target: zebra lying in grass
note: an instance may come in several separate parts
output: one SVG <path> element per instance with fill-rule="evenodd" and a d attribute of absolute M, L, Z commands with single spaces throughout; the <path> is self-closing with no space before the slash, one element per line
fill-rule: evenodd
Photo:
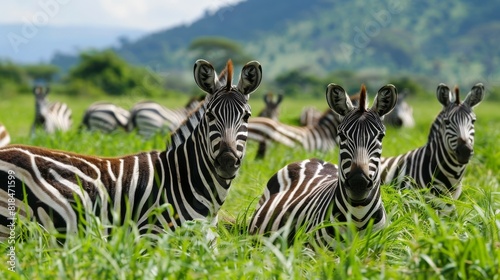
<path fill-rule="evenodd" d="M 458 88 L 451 94 L 449 87 L 441 83 L 437 88 L 437 99 L 444 106 L 431 126 L 427 143 L 421 147 L 401 155 L 382 159 L 382 181 L 386 184 L 392 184 L 398 188 L 407 188 L 411 187 L 422 188 L 429 188 L 429 194 L 430 202 L 444 215 L 454 212 L 455 206 L 441 199 L 443 197 L 448 197 L 456 199 L 460 196 L 462 189 L 461 182 L 466 168 L 474 152 L 474 124 L 477 119 L 472 109 L 481 102 L 484 96 L 484 86 L 480 83 L 474 85 L 463 102 L 461 102 Z"/>
<path fill-rule="evenodd" d="M 95 102 L 88 107 L 85 112 L 80 128 L 86 127 L 89 130 L 96 130 L 101 131 L 106 133 L 110 133 L 120 128 L 128 132 L 128 124 L 130 116 L 130 112 L 127 110 L 121 107 L 109 102 Z"/>
<path fill-rule="evenodd" d="M 40 86 L 35 86 L 33 90 L 35 97 L 35 119 L 31 129 L 31 135 L 33 135 L 38 127 L 42 128 L 48 133 L 53 133 L 56 131 L 66 131 L 70 129 L 72 122 L 72 112 L 70 108 L 64 103 L 60 102 L 48 103 L 46 97 L 49 92 L 49 87 L 44 88 Z"/>
<path fill-rule="evenodd" d="M 5 146 L 9 144 L 11 139 L 10 140 L 10 136 L 5 126 L 4 125 L 0 123 L 0 147 L 1 147 Z"/>
<path fill-rule="evenodd" d="M 367 109 L 366 89 L 362 85 L 359 108 L 354 107 L 343 88 L 333 83 L 327 86 L 326 97 L 331 109 L 343 117 L 338 127 L 339 142 L 339 166 L 317 159 L 310 159 L 290 164 L 278 171 L 269 181 L 249 224 L 249 232 L 263 234 L 280 231 L 291 243 L 298 231 L 314 232 L 315 239 L 318 243 L 328 247 L 335 243 L 335 228 L 330 223 L 352 221 L 358 230 L 364 230 L 372 219 L 375 231 L 386 225 L 386 214 L 381 197 L 379 168 L 382 149 L 382 139 L 386 133 L 381 118 L 392 110 L 397 100 L 397 89 L 392 85 L 386 85 L 379 90 L 372 107 Z"/>
<path fill-rule="evenodd" d="M 179 227 L 187 220 L 217 220 L 217 213 L 226 198 L 229 188 L 239 169 L 245 152 L 247 131 L 247 122 L 251 112 L 248 102 L 249 96 L 259 86 L 262 76 L 261 65 L 254 60 L 243 67 L 238 85 L 232 85 L 233 67 L 230 60 L 219 78 L 210 63 L 199 59 L 194 66 L 194 78 L 199 87 L 207 93 L 206 101 L 183 126 L 172 135 L 172 144 L 164 151 L 154 151 L 113 158 L 103 158 L 22 145 L 12 145 L 0 149 L 0 181 L 10 183 L 1 185 L 0 194 L 2 201 L 14 204 L 17 212 L 12 211 L 7 203 L 0 204 L 0 238 L 6 238 L 10 231 L 8 227 L 11 217 L 17 214 L 21 217 L 35 220 L 50 231 L 72 233 L 76 232 L 82 219 L 89 221 L 88 213 L 94 213 L 101 221 L 107 235 L 111 224 L 124 224 L 128 216 L 136 222 L 141 233 L 156 233 Z M 82 209 L 84 213 L 74 210 Z"/>
<path fill-rule="evenodd" d="M 130 117 L 128 125 L 128 131 L 132 131 L 136 127 L 138 131 L 138 134 L 146 138 L 150 138 L 155 134 L 159 132 L 164 134 L 175 131 L 186 119 L 189 113 L 199 105 L 204 100 L 200 98 L 191 98 L 185 107 L 171 110 L 156 102 L 152 101 L 142 101 L 134 105 L 130 111 Z"/>

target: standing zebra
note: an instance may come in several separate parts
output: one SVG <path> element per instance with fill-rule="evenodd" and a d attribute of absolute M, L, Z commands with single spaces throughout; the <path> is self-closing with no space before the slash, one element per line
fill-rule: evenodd
<path fill-rule="evenodd" d="M 381 118 L 394 108 L 397 98 L 397 89 L 392 85 L 386 85 L 379 90 L 372 107 L 367 109 L 366 88 L 362 86 L 359 108 L 354 107 L 343 88 L 333 83 L 327 86 L 326 97 L 329 107 L 343 117 L 338 127 L 340 142 L 339 166 L 317 159 L 310 159 L 290 164 L 278 171 L 269 181 L 249 224 L 249 230 L 251 234 L 281 231 L 291 242 L 297 231 L 303 229 L 307 232 L 314 232 L 316 241 L 325 246 L 332 246 L 335 239 L 335 228 L 328 223 L 345 222 L 351 219 L 358 230 L 363 231 L 372 219 L 374 229 L 378 230 L 386 225 L 386 214 L 381 197 L 379 168 L 382 149 L 382 139 L 386 131 Z M 318 229 L 326 221 L 326 226 Z"/>
<path fill-rule="evenodd" d="M 98 130 L 106 133 L 110 133 L 114 131 L 119 128 L 121 128 L 127 131 L 128 129 L 128 124 L 130 116 L 130 112 L 122 107 L 116 105 L 109 102 L 97 102 L 90 105 L 86 110 L 80 127 L 85 127 L 90 130 Z"/>
<path fill-rule="evenodd" d="M 172 110 L 165 107 L 164 106 L 153 101 L 143 101 L 136 104 L 133 107 L 130 111 L 130 117 L 128 125 L 128 129 L 130 132 L 133 128 L 137 128 L 139 135 L 148 138 L 159 132 L 164 133 L 175 131 L 183 122 L 187 117 L 189 113 L 199 105 L 199 103 L 203 101 L 198 98 L 191 98 L 185 107 Z"/>
<path fill-rule="evenodd" d="M 382 181 L 386 184 L 392 184 L 398 188 L 404 188 L 413 187 L 430 189 L 430 202 L 445 215 L 454 211 L 454 206 L 438 198 L 449 197 L 456 199 L 460 196 L 462 190 L 461 183 L 466 167 L 473 153 L 474 137 L 474 124 L 476 117 L 472 109 L 481 102 L 484 96 L 484 86 L 479 83 L 472 87 L 465 100 L 461 103 L 458 87 L 452 95 L 450 89 L 444 84 L 440 84 L 437 88 L 437 99 L 443 106 L 442 110 L 435 119 L 431 127 L 427 143 L 421 147 L 401 155 L 382 159 Z"/>
<path fill-rule="evenodd" d="M 49 93 L 49 89 L 47 86 L 45 89 L 41 86 L 35 86 L 33 90 L 35 97 L 35 119 L 31 129 L 31 135 L 33 135 L 38 127 L 43 127 L 44 130 L 49 133 L 53 133 L 58 130 L 62 131 L 66 131 L 70 129 L 72 122 L 72 113 L 70 108 L 64 103 L 59 102 L 49 103 L 47 102 L 46 97 Z"/>
<path fill-rule="evenodd" d="M 274 96 L 272 93 L 268 93 L 263 97 L 266 106 L 265 107 L 259 114 L 258 116 L 260 117 L 264 117 L 269 118 L 274 120 L 278 120 L 279 112 L 279 106 L 282 101 L 283 97 L 281 94 L 277 95 L 277 98 L 274 98 Z"/>
<path fill-rule="evenodd" d="M 232 85 L 233 67 L 229 60 L 224 75 L 218 78 L 212 65 L 204 60 L 197 60 L 194 66 L 194 78 L 199 87 L 207 93 L 203 114 L 189 122 L 196 124 L 188 137 L 184 128 L 179 128 L 184 143 L 172 139 L 172 145 L 165 151 L 155 151 L 114 158 L 101 158 L 29 146 L 15 145 L 0 149 L 0 181 L 10 183 L 1 185 L 0 196 L 9 201 L 13 200 L 21 216 L 35 219 L 47 229 L 73 233 L 77 231 L 80 217 L 87 218 L 88 213 L 95 213 L 106 227 L 112 222 L 123 223 L 127 215 L 137 222 L 140 233 L 149 232 L 155 233 L 181 226 L 185 221 L 212 218 L 216 221 L 218 211 L 224 202 L 230 186 L 238 171 L 245 153 L 247 130 L 247 121 L 251 113 L 248 102 L 249 96 L 259 86 L 262 76 L 262 70 L 259 62 L 251 61 L 244 66 L 237 86 Z M 9 233 L 7 226 L 15 213 L 9 211 L 4 202 L 0 207 L 0 237 L 5 238 Z M 74 209 L 79 205 L 86 212 L 80 216 Z M 154 209 L 167 204 L 171 205 L 160 212 Z"/>
<path fill-rule="evenodd" d="M 3 124 L 0 123 L 0 147 L 2 147 L 8 145 L 10 142 L 10 136 L 6 128 Z"/>

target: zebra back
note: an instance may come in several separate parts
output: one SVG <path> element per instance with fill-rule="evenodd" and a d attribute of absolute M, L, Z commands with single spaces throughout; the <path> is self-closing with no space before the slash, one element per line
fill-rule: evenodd
<path fill-rule="evenodd" d="M 232 64 L 228 61 L 227 83 L 220 83 L 211 64 L 203 60 L 197 60 L 194 71 L 195 81 L 207 94 L 206 109 L 190 136 L 168 150 L 147 152 L 114 158 L 96 157 L 30 146 L 14 145 L 0 149 L 0 180 L 14 182 L 10 185 L 2 184 L 0 188 L 0 196 L 6 198 L 12 196 L 20 217 L 34 219 L 50 231 L 67 232 L 77 232 L 80 219 L 88 219 L 91 212 L 97 215 L 103 225 L 104 234 L 109 234 L 110 224 L 123 224 L 127 216 L 136 221 L 141 233 L 155 233 L 177 228 L 189 220 L 216 220 L 218 211 L 225 200 L 228 190 L 240 167 L 245 151 L 248 118 L 250 114 L 249 96 L 260 84 L 262 72 L 259 62 L 252 61 L 243 67 L 238 86 L 231 85 L 232 75 Z M 9 232 L 7 227 L 10 215 L 8 204 L 0 204 L 0 238 L 8 237 Z M 84 213 L 76 212 L 79 207 Z"/>
<path fill-rule="evenodd" d="M 82 123 L 79 127 L 85 127 L 89 130 L 96 130 L 101 131 L 106 133 L 110 133 L 120 128 L 121 128 L 127 131 L 128 129 L 128 124 L 130 116 L 130 112 L 127 110 L 121 107 L 109 102 L 95 102 L 88 107 L 85 112 L 83 118 Z"/>
<path fill-rule="evenodd" d="M 308 232 L 314 231 L 315 239 L 323 245 L 332 246 L 335 241 L 335 229 L 331 223 L 352 221 L 358 230 L 364 230 L 373 219 L 374 229 L 381 229 L 386 223 L 386 215 L 380 195 L 380 178 L 379 169 L 382 141 L 385 131 L 381 118 L 392 110 L 397 100 L 397 89 L 392 85 L 386 85 L 380 89 L 371 108 L 366 109 L 366 90 L 363 85 L 361 92 L 361 102 L 358 108 L 354 107 L 344 89 L 338 85 L 329 84 L 326 95 L 329 107 L 343 118 L 338 128 L 340 140 L 339 166 L 316 159 L 310 159 L 290 164 L 278 171 L 269 181 L 249 224 L 249 232 L 254 233 L 282 232 L 292 242 L 295 233 L 302 229 Z"/>
<path fill-rule="evenodd" d="M 382 178 L 383 182 L 398 188 L 428 188 L 430 191 L 428 195 L 429 202 L 445 215 L 453 211 L 455 206 L 439 198 L 445 197 L 458 198 L 461 193 L 461 182 L 466 168 L 474 152 L 474 125 L 476 117 L 472 109 L 481 102 L 484 96 L 484 86 L 480 83 L 474 85 L 463 102 L 461 102 L 458 87 L 452 93 L 447 85 L 441 83 L 437 88 L 436 95 L 439 102 L 444 106 L 432 124 L 429 133 L 427 143 L 423 146 L 398 156 L 382 158 Z"/>

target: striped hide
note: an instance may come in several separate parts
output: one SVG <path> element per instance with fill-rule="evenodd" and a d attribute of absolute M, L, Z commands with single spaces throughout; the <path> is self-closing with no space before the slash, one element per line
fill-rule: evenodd
<path fill-rule="evenodd" d="M 60 102 L 48 103 L 46 97 L 49 92 L 49 87 L 44 88 L 40 86 L 35 86 L 33 90 L 35 97 L 35 119 L 32 126 L 31 131 L 32 136 L 38 127 L 42 128 L 45 132 L 49 133 L 53 133 L 57 131 L 65 131 L 69 130 L 72 124 L 72 112 L 70 108 L 64 103 Z"/>
<path fill-rule="evenodd" d="M 463 102 L 461 102 L 458 87 L 452 94 L 448 86 L 441 84 L 437 87 L 437 99 L 444 106 L 432 124 L 427 143 L 421 147 L 400 155 L 382 159 L 382 179 L 385 184 L 390 184 L 398 188 L 414 188 L 429 189 L 428 200 L 441 214 L 446 215 L 453 213 L 455 209 L 454 205 L 440 198 L 446 197 L 456 199 L 460 196 L 462 190 L 461 181 L 467 166 L 474 152 L 474 137 L 475 133 L 474 126 L 476 119 L 473 108 L 479 104 L 484 97 L 484 86 L 480 83 L 474 85 Z"/>
<path fill-rule="evenodd" d="M 85 112 L 81 123 L 80 128 L 85 128 L 92 131 L 100 131 L 106 133 L 110 133 L 115 131 L 118 129 L 128 130 L 128 124 L 130 116 L 130 112 L 127 110 L 121 107 L 109 102 L 95 102 L 88 107 Z"/>
<path fill-rule="evenodd" d="M 338 85 L 330 84 L 327 88 L 326 96 L 329 107 L 343 117 L 338 127 L 339 143 L 339 166 L 317 159 L 309 159 L 289 164 L 278 171 L 268 182 L 249 224 L 249 232 L 253 234 L 266 234 L 278 232 L 287 238 L 289 242 L 293 242 L 296 233 L 303 230 L 307 233 L 312 233 L 316 242 L 326 247 L 335 246 L 337 228 L 344 232 L 344 227 L 332 225 L 339 222 L 352 222 L 359 231 L 364 231 L 372 220 L 374 231 L 383 228 L 387 223 L 386 214 L 381 197 L 379 168 L 382 149 L 382 141 L 385 131 L 381 118 L 392 110 L 397 101 L 397 89 L 392 85 L 386 85 L 379 90 L 372 107 L 367 110 L 366 90 L 363 85 L 361 89 L 361 102 L 358 108 L 354 107 L 344 89 Z"/>
<path fill-rule="evenodd" d="M 199 87 L 206 92 L 206 104 L 196 111 L 172 136 L 172 144 L 166 150 L 146 152 L 113 158 L 96 157 L 30 146 L 14 145 L 0 149 L 0 180 L 10 183 L 1 185 L 0 195 L 5 201 L 12 200 L 21 219 L 34 219 L 50 232 L 77 233 L 81 219 L 89 219 L 89 214 L 93 213 L 99 218 L 103 226 L 104 235 L 108 235 L 112 225 L 124 224 L 128 217 L 136 222 L 141 233 L 158 233 L 175 229 L 190 220 L 202 220 L 217 221 L 217 213 L 225 200 L 233 179 L 237 176 L 245 152 L 247 133 L 247 124 L 251 111 L 248 103 L 249 95 L 259 87 L 262 76 L 261 65 L 254 60 L 243 67 L 238 85 L 232 85 L 233 68 L 230 60 L 219 79 L 211 64 L 204 60 L 197 60 L 194 66 L 194 78 Z M 9 204 L 1 203 L 0 208 L 0 238 L 6 238 L 9 233 L 9 218 L 17 214 L 9 210 Z M 75 211 L 79 204 L 84 213 Z M 9 176 L 16 177 L 12 181 Z"/>

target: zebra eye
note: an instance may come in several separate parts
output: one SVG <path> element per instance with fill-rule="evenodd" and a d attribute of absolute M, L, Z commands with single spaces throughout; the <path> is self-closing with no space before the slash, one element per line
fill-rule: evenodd
<path fill-rule="evenodd" d="M 340 131 L 339 131 L 337 136 L 339 137 L 341 141 L 345 141 L 346 139 L 346 137 L 344 133 Z"/>
<path fill-rule="evenodd" d="M 207 118 L 208 116 L 209 121 L 211 121 L 215 120 L 215 116 L 211 111 L 207 111 L 206 114 Z"/>
<path fill-rule="evenodd" d="M 381 140 L 385 137 L 385 133 L 382 132 L 378 134 L 377 138 L 379 141 L 383 141 Z"/>
<path fill-rule="evenodd" d="M 448 118 L 444 118 L 443 121 L 443 122 L 445 125 L 449 125 L 450 124 L 450 120 Z"/>
<path fill-rule="evenodd" d="M 243 120 L 246 122 L 248 122 L 249 117 L 250 119 L 251 113 L 249 112 L 245 112 L 243 116 Z"/>

